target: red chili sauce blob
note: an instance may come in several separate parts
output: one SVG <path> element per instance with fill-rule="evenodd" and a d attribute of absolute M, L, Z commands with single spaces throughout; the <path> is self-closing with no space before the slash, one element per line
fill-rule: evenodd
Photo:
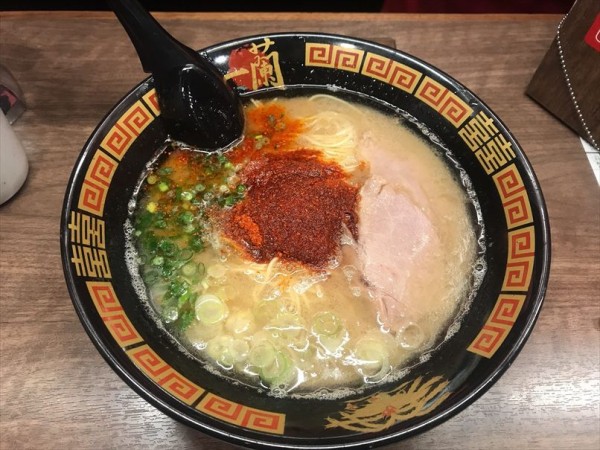
<path fill-rule="evenodd" d="M 324 160 L 318 151 L 305 149 L 278 152 L 267 152 L 255 157 L 240 173 L 241 180 L 247 187 L 246 197 L 231 209 L 224 212 L 222 224 L 225 236 L 235 242 L 256 262 L 266 263 L 276 256 L 285 261 L 295 261 L 317 269 L 324 268 L 338 251 L 344 223 L 355 237 L 357 233 L 357 220 L 355 209 L 359 188 L 348 182 L 348 176 L 339 165 Z"/>

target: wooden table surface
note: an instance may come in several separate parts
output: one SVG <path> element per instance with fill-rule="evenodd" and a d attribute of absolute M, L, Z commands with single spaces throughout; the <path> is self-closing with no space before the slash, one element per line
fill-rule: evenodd
<path fill-rule="evenodd" d="M 25 92 L 28 111 L 13 125 L 26 150 L 31 169 L 25 186 L 12 201 L 0 207 L 0 445 L 1 449 L 36 448 L 116 449 L 121 448 L 166 448 L 227 449 L 231 446 L 177 423 L 141 399 L 109 368 L 87 337 L 75 313 L 64 282 L 59 251 L 59 218 L 68 177 L 85 140 L 110 107 L 144 76 L 130 42 L 112 15 L 105 13 L 0 13 L 0 62 L 10 68 Z M 552 232 L 552 269 L 545 303 L 536 327 L 519 357 L 505 375 L 480 399 L 457 416 L 428 432 L 391 447 L 395 448 L 600 449 L 600 337 L 600 192 L 577 137 L 524 95 L 525 88 L 555 34 L 560 16 L 491 16 L 303 14 L 158 14 L 158 18 L 175 36 L 195 49 L 249 34 L 285 31 L 317 31 L 395 40 L 396 46 L 446 71 L 475 92 L 502 118 L 524 149 L 540 181 L 547 202 Z"/>

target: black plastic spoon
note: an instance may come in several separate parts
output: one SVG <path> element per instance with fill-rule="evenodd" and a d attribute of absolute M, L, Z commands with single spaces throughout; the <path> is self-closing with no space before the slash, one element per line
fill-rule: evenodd
<path fill-rule="evenodd" d="M 152 73 L 163 120 L 170 138 L 206 151 L 214 151 L 225 148 L 241 139 L 244 126 L 244 116 L 241 102 L 234 90 L 225 81 L 222 74 L 207 59 L 175 39 L 145 10 L 137 0 L 107 0 L 110 6 L 128 34 L 137 52 L 145 73 Z"/>

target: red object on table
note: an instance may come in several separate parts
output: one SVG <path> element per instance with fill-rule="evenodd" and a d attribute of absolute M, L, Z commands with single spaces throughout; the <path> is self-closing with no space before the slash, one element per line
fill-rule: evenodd
<path fill-rule="evenodd" d="M 592 25 L 586 34 L 584 40 L 588 45 L 600 53 L 600 14 L 598 14 Z"/>

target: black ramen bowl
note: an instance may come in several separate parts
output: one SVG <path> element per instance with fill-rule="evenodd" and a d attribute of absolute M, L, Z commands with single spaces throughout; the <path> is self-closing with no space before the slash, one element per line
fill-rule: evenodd
<path fill-rule="evenodd" d="M 128 204 L 147 165 L 167 139 L 151 78 L 141 83 L 112 109 L 85 144 L 71 177 L 66 194 L 61 227 L 62 260 L 68 287 L 76 310 L 89 336 L 110 365 L 138 394 L 165 413 L 194 428 L 236 444 L 262 448 L 308 448 L 369 447 L 388 444 L 426 430 L 450 418 L 484 393 L 511 364 L 530 334 L 540 310 L 547 285 L 550 260 L 549 224 L 541 191 L 531 167 L 518 143 L 500 120 L 481 100 L 448 75 L 410 55 L 370 42 L 334 35 L 293 33 L 254 36 L 210 47 L 203 52 L 244 97 L 287 96 L 327 92 L 404 117 L 406 124 L 452 156 L 466 172 L 479 203 L 484 228 L 487 271 L 458 331 L 399 381 L 367 388 L 359 395 L 336 400 L 281 399 L 212 374 L 183 352 L 163 329 L 159 329 L 136 293 L 126 264 L 124 224 L 129 214 Z"/>

